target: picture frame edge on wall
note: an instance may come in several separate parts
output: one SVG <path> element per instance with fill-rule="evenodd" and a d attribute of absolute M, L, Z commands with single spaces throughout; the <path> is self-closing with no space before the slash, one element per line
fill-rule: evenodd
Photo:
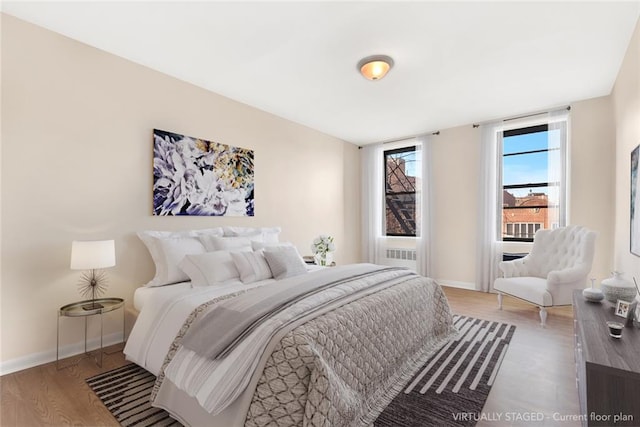
<path fill-rule="evenodd" d="M 640 144 L 631 151 L 630 158 L 631 162 L 630 167 L 630 215 L 629 234 L 630 238 L 629 243 L 630 253 L 639 257 L 640 257 Z"/>

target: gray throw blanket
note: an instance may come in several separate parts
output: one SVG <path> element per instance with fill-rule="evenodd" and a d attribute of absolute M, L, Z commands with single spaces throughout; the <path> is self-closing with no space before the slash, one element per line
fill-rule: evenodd
<path fill-rule="evenodd" d="M 316 280 L 316 275 L 310 275 L 309 279 L 301 283 L 283 281 L 276 286 L 260 288 L 220 303 L 208 311 L 197 323 L 193 324 L 183 339 L 182 345 L 203 357 L 214 359 L 219 359 L 227 356 L 239 343 L 259 326 L 263 321 L 303 299 L 322 291 L 339 285 L 353 279 L 363 277 L 387 270 L 400 270 L 400 268 L 376 266 L 373 270 L 371 265 L 363 264 L 346 278 L 340 268 L 324 271 L 325 280 L 320 281 Z M 321 310 L 325 304 L 316 306 L 313 310 Z"/>

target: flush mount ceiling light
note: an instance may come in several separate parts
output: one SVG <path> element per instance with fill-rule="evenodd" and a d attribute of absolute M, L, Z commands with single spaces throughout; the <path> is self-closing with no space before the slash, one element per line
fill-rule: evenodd
<path fill-rule="evenodd" d="M 383 78 L 393 66 L 394 62 L 391 57 L 384 55 L 375 55 L 364 58 L 358 62 L 357 68 L 364 77 L 370 80 L 378 80 Z"/>

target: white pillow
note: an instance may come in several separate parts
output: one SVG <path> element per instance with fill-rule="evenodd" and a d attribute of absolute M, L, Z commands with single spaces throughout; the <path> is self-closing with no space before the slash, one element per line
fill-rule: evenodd
<path fill-rule="evenodd" d="M 270 247 L 295 246 L 290 242 L 276 242 L 276 243 L 260 241 L 251 241 L 251 246 L 254 251 L 258 251 L 264 249 L 268 247 Z"/>
<path fill-rule="evenodd" d="M 190 279 L 193 287 L 206 286 L 216 286 L 223 285 L 232 281 L 240 279 L 240 274 L 235 264 L 229 251 L 217 251 L 194 255 L 186 255 L 183 260 L 178 265 Z M 250 250 L 249 247 L 244 250 Z"/>
<path fill-rule="evenodd" d="M 262 232 L 261 228 L 251 227 L 224 226 L 223 229 L 223 237 L 237 237 L 253 235 L 257 234 L 261 234 Z"/>
<path fill-rule="evenodd" d="M 281 279 L 307 273 L 306 266 L 297 250 L 294 246 L 277 246 L 275 247 L 268 247 L 264 249 L 264 256 L 270 268 L 275 279 Z"/>
<path fill-rule="evenodd" d="M 268 243 L 257 241 L 252 241 L 251 246 L 254 251 L 259 251 L 270 248 L 293 247 L 298 254 L 302 262 L 306 264 L 306 263 L 293 243 L 289 242 Z"/>
<path fill-rule="evenodd" d="M 241 281 L 246 284 L 268 279 L 273 277 L 272 273 L 262 251 L 256 252 L 235 252 L 231 253 L 232 258 L 239 272 Z"/>
<path fill-rule="evenodd" d="M 279 242 L 279 235 L 281 231 L 281 227 L 273 227 L 269 228 L 262 228 L 262 232 L 263 238 L 266 243 L 275 243 Z"/>
<path fill-rule="evenodd" d="M 253 236 L 259 233 L 263 238 L 259 240 L 269 243 L 277 243 L 279 240 L 279 235 L 281 231 L 281 227 L 261 227 L 257 228 L 251 227 L 233 227 L 227 226 L 223 228 L 223 232 L 225 237 L 236 237 Z"/>
<path fill-rule="evenodd" d="M 197 237 L 180 237 L 178 238 L 170 238 L 160 240 L 160 245 L 164 254 L 165 258 L 166 273 L 165 284 L 171 284 L 186 281 L 190 278 L 180 269 L 178 265 L 186 255 L 202 254 L 206 252 L 205 247 Z"/>
<path fill-rule="evenodd" d="M 151 287 L 156 286 L 160 286 L 172 283 L 168 279 L 168 271 L 167 260 L 160 242 L 166 239 L 186 237 L 222 235 L 222 228 L 218 228 L 195 230 L 191 230 L 175 232 L 167 231 L 140 231 L 136 234 L 146 246 L 153 260 L 155 268 L 155 277 L 145 285 Z"/>
<path fill-rule="evenodd" d="M 231 250 L 239 248 L 251 247 L 253 240 L 262 240 L 262 234 L 256 234 L 256 235 L 244 237 L 232 237 L 208 236 L 201 236 L 200 239 L 208 251 Z"/>

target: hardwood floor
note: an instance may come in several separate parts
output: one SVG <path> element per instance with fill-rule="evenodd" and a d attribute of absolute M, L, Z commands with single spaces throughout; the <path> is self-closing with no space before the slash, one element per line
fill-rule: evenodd
<path fill-rule="evenodd" d="M 554 420 L 554 417 L 577 415 L 579 411 L 573 354 L 572 308 L 568 307 L 550 308 L 546 328 L 540 328 L 536 307 L 512 298 L 505 297 L 502 311 L 498 310 L 496 295 L 444 287 L 453 312 L 490 320 L 497 320 L 515 324 L 517 328 L 506 356 L 483 411 L 486 420 L 479 420 L 478 426 L 530 425 L 541 426 L 579 426 L 578 422 Z M 115 420 L 84 382 L 87 377 L 127 364 L 121 351 L 122 345 L 106 348 L 111 354 L 105 355 L 103 369 L 98 368 L 92 358 L 84 358 L 75 366 L 57 371 L 54 362 L 1 377 L 0 425 L 4 427 L 61 426 L 119 426 Z M 544 420 L 533 422 L 525 418 L 528 413 L 536 417 L 544 416 Z M 69 365 L 69 360 L 65 360 L 63 366 Z"/>
<path fill-rule="evenodd" d="M 0 426 L 32 427 L 39 426 L 119 426 L 119 424 L 85 383 L 84 379 L 129 363 L 124 358 L 122 351 L 123 344 L 119 344 L 105 349 L 108 354 L 104 354 L 103 369 L 99 368 L 92 357 L 83 357 L 77 364 L 58 371 L 54 362 L 0 377 L 1 398 L 0 419 Z M 61 366 L 68 366 L 82 355 L 61 361 Z"/>
<path fill-rule="evenodd" d="M 582 425 L 579 421 L 574 421 L 569 418 L 580 413 L 576 383 L 573 340 L 573 314 L 571 306 L 548 309 L 547 328 L 541 328 L 537 307 L 514 298 L 504 297 L 502 310 L 497 309 L 497 295 L 445 287 L 445 291 L 453 312 L 490 320 L 502 321 L 516 325 L 516 330 L 482 413 L 487 419 L 481 419 L 476 426 L 524 426 L 528 425 L 573 427 Z"/>

